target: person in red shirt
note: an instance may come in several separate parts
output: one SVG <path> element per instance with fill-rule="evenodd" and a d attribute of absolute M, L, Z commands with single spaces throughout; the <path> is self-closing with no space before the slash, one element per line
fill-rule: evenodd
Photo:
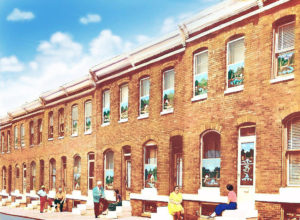
<path fill-rule="evenodd" d="M 233 186 L 230 184 L 229 183 L 226 187 L 229 192 L 228 193 L 228 204 L 220 204 L 215 208 L 215 212 L 210 215 L 209 218 L 212 218 L 216 216 L 221 216 L 222 212 L 225 210 L 232 210 L 237 209 L 237 198 L 236 194 L 233 190 Z"/>

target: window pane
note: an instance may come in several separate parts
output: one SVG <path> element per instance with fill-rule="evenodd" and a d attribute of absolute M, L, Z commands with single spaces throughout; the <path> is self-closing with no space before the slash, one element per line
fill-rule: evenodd
<path fill-rule="evenodd" d="M 110 92 L 111 91 L 107 90 L 103 93 L 103 117 L 102 115 L 103 119 L 103 123 L 109 123 L 110 121 Z"/>
<path fill-rule="evenodd" d="M 121 111 L 120 118 L 123 119 L 127 119 L 128 117 L 128 85 L 124 86 L 122 86 L 121 89 L 121 101 L 120 105 Z"/>
<path fill-rule="evenodd" d="M 73 106 L 72 109 L 72 119 L 74 120 L 78 120 L 78 106 Z"/>
<path fill-rule="evenodd" d="M 254 143 L 252 142 L 248 142 L 250 143 L 242 143 L 241 146 L 241 168 L 240 166 L 241 172 L 240 185 L 253 185 L 254 171 Z"/>
<path fill-rule="evenodd" d="M 141 82 L 141 88 L 140 105 L 140 113 L 141 115 L 150 113 L 149 112 L 149 102 L 150 86 L 150 80 L 148 79 L 142 79 Z"/>
<path fill-rule="evenodd" d="M 92 105 L 91 101 L 87 102 L 85 104 L 85 129 L 86 133 L 87 131 L 91 131 L 91 123 L 92 109 Z"/>
<path fill-rule="evenodd" d="M 164 87 L 163 96 L 163 110 L 172 109 L 174 105 L 174 70 L 171 70 L 164 73 Z"/>
<path fill-rule="evenodd" d="M 241 128 L 240 131 L 240 136 L 254 136 L 255 134 L 255 127 L 244 127 L 246 128 Z"/>
<path fill-rule="evenodd" d="M 244 43 L 244 39 L 239 39 L 241 40 L 232 41 L 234 42 L 229 42 L 229 64 L 233 64 L 238 63 L 244 61 L 244 50 L 245 52 Z"/>
<path fill-rule="evenodd" d="M 293 49 L 294 48 L 295 36 L 294 32 L 295 28 L 295 23 L 291 23 L 279 27 L 278 30 L 278 50 L 281 51 L 289 49 Z"/>
<path fill-rule="evenodd" d="M 144 164 L 145 174 L 145 187 L 148 188 L 156 188 L 157 178 L 157 150 L 156 146 L 152 146 L 154 147 L 146 147 L 145 150 L 145 160 Z"/>
<path fill-rule="evenodd" d="M 150 86 L 150 80 L 148 79 L 142 79 L 141 82 L 141 94 L 142 98 L 144 96 L 149 96 Z"/>
<path fill-rule="evenodd" d="M 201 53 L 196 55 L 195 58 L 196 58 L 195 61 L 196 62 L 195 67 L 196 69 L 195 74 L 198 74 L 208 72 L 208 52 L 203 52 Z"/>
<path fill-rule="evenodd" d="M 81 172 L 81 159 L 78 155 L 74 160 L 74 189 L 80 189 Z"/>
<path fill-rule="evenodd" d="M 105 154 L 105 185 L 107 189 L 113 189 L 114 175 L 114 153 L 111 151 L 110 151 Z"/>
<path fill-rule="evenodd" d="M 72 134 L 77 134 L 78 132 L 78 106 L 76 105 L 77 106 L 73 106 L 72 109 Z"/>
<path fill-rule="evenodd" d="M 166 71 L 164 74 L 164 90 L 173 89 L 174 89 L 174 70 L 169 70 L 171 71 Z"/>
<path fill-rule="evenodd" d="M 300 149 L 300 117 L 296 118 L 295 118 L 287 124 L 287 128 L 288 144 L 288 149 Z"/>
<path fill-rule="evenodd" d="M 203 158 L 220 158 L 220 136 L 218 133 L 214 132 L 211 132 L 207 134 L 203 137 Z"/>
<path fill-rule="evenodd" d="M 300 154 L 298 153 L 294 153 L 296 154 L 290 154 L 289 159 L 289 184 L 292 185 L 300 185 Z"/>

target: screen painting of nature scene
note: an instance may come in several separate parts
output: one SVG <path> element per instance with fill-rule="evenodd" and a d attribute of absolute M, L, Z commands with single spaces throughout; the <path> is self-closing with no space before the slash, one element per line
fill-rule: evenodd
<path fill-rule="evenodd" d="M 279 55 L 277 59 L 278 61 L 278 75 L 283 75 L 290 74 L 294 72 L 294 52 L 290 52 L 286 53 Z"/>
<path fill-rule="evenodd" d="M 207 187 L 219 187 L 220 185 L 220 165 L 221 159 L 219 158 L 211 158 L 207 159 L 203 159 L 202 164 L 202 186 Z"/>
<path fill-rule="evenodd" d="M 174 89 L 172 88 L 170 89 L 164 90 L 163 94 L 164 100 L 163 108 L 164 110 L 171 109 L 173 108 L 174 102 Z"/>
<path fill-rule="evenodd" d="M 244 77 L 244 61 L 237 63 L 228 65 L 228 88 L 231 88 L 236 86 L 243 85 Z"/>
<path fill-rule="evenodd" d="M 208 73 L 203 73 L 201 74 L 195 75 L 195 96 L 196 96 L 200 95 L 205 94 L 207 93 L 208 77 Z"/>

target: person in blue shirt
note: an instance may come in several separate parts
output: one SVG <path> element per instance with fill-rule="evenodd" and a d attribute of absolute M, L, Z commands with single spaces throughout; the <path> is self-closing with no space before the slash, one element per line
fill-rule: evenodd
<path fill-rule="evenodd" d="M 108 206 L 108 203 L 106 199 L 105 198 L 104 188 L 102 187 L 102 183 L 101 181 L 97 181 L 97 186 L 93 188 L 93 192 L 94 210 L 95 218 L 96 218 L 101 214 L 100 211 L 100 204 L 101 204 L 103 208 L 102 209 L 103 212 L 107 210 Z"/>

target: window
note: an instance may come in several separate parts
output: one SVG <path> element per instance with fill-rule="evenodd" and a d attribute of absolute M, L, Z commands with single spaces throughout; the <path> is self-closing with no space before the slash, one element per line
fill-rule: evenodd
<path fill-rule="evenodd" d="M 53 139 L 53 112 L 49 112 L 48 117 L 48 139 Z"/>
<path fill-rule="evenodd" d="M 105 153 L 105 163 L 104 161 L 105 167 L 105 175 L 104 173 L 105 181 L 105 188 L 108 189 L 113 189 L 114 175 L 114 155 L 113 151 L 110 150 Z"/>
<path fill-rule="evenodd" d="M 241 38 L 228 42 L 227 47 L 227 89 L 228 89 L 236 87 L 241 86 L 244 84 L 244 55 L 245 51 L 244 42 L 244 38 Z"/>
<path fill-rule="evenodd" d="M 95 168 L 95 154 L 92 152 L 91 151 L 88 155 L 88 189 L 91 190 L 92 190 L 94 186 L 94 182 L 95 172 L 94 174 Z"/>
<path fill-rule="evenodd" d="M 144 151 L 144 170 L 145 188 L 157 188 L 157 146 L 148 143 L 145 148 Z"/>
<path fill-rule="evenodd" d="M 72 135 L 74 135 L 74 136 L 78 135 L 78 105 L 74 105 L 73 107 L 72 105 Z"/>
<path fill-rule="evenodd" d="M 30 133 L 30 146 L 34 145 L 34 124 L 32 120 L 30 123 L 29 129 Z"/>
<path fill-rule="evenodd" d="M 221 163 L 220 154 L 220 136 L 217 132 L 211 131 L 209 131 L 202 136 L 202 186 L 205 187 L 219 187 L 220 185 L 220 167 Z"/>
<path fill-rule="evenodd" d="M 174 70 L 167 70 L 169 71 L 165 71 L 163 75 L 163 111 L 173 111 L 174 103 Z"/>
<path fill-rule="evenodd" d="M 120 92 L 120 117 L 121 121 L 124 120 L 128 120 L 128 86 L 127 84 L 122 86 L 121 85 Z"/>
<path fill-rule="evenodd" d="M 26 164 L 24 163 L 22 167 L 23 169 L 23 182 L 22 180 L 23 193 L 26 193 L 26 186 L 27 188 L 26 181 L 27 175 L 26 168 Z"/>
<path fill-rule="evenodd" d="M 6 185 L 6 167 L 3 167 L 2 170 L 2 190 L 6 190 L 7 186 Z"/>
<path fill-rule="evenodd" d="M 139 113 L 140 111 L 140 116 L 145 116 L 145 117 L 149 115 L 149 107 L 150 89 L 150 81 L 149 77 L 140 80 L 140 106 Z"/>
<path fill-rule="evenodd" d="M 110 123 L 110 92 L 111 91 L 107 90 L 103 92 L 103 97 L 102 116 L 102 120 L 103 124 L 107 124 Z"/>
<path fill-rule="evenodd" d="M 39 145 L 42 141 L 42 119 L 39 119 L 38 122 L 38 143 Z"/>
<path fill-rule="evenodd" d="M 65 189 L 67 185 L 67 159 L 64 155 L 63 157 L 61 157 L 62 168 L 61 173 L 62 171 L 61 187 L 62 185 L 63 189 Z"/>
<path fill-rule="evenodd" d="M 56 163 L 55 159 L 52 158 L 50 161 L 50 180 L 49 187 L 51 190 L 55 190 L 56 186 Z"/>
<path fill-rule="evenodd" d="M 5 134 L 6 133 L 2 132 L 1 137 L 1 152 L 4 153 L 5 141 Z"/>
<path fill-rule="evenodd" d="M 15 167 L 15 176 L 14 187 L 15 189 L 19 189 L 19 184 L 20 170 L 18 163 Z"/>
<path fill-rule="evenodd" d="M 287 128 L 287 141 L 286 145 L 287 145 L 286 151 L 287 159 L 287 164 L 288 168 L 287 173 L 288 174 L 287 181 L 288 185 L 293 186 L 300 186 L 300 154 L 298 150 L 300 149 L 300 117 L 295 117 L 290 120 L 287 123 L 286 130 Z"/>
<path fill-rule="evenodd" d="M 89 101 L 85 102 L 85 133 L 91 133 L 92 129 L 92 101 Z"/>
<path fill-rule="evenodd" d="M 58 129 L 58 133 L 59 137 L 64 137 L 64 110 L 62 107 L 60 110 L 59 108 L 58 115 L 58 127 L 59 125 Z"/>
<path fill-rule="evenodd" d="M 273 77 L 284 76 L 294 73 L 295 55 L 295 17 L 293 16 L 287 16 L 289 17 L 285 18 L 276 23 L 278 24 L 274 26 L 275 40 L 275 46 L 274 53 L 275 51 L 274 64 L 274 68 L 275 76 Z"/>
<path fill-rule="evenodd" d="M 10 152 L 11 144 L 11 140 L 10 131 L 8 131 L 7 134 L 7 152 Z"/>
<path fill-rule="evenodd" d="M 40 160 L 40 188 L 43 184 L 44 186 L 44 160 Z"/>
<path fill-rule="evenodd" d="M 18 148 L 18 130 L 17 126 L 14 126 L 14 144 L 15 148 Z"/>
<path fill-rule="evenodd" d="M 208 51 L 206 50 L 204 51 L 203 51 L 194 55 L 194 97 L 203 97 L 203 98 L 207 96 L 208 84 Z"/>
<path fill-rule="evenodd" d="M 30 186 L 30 190 L 34 190 L 36 186 L 36 164 L 37 163 L 33 162 L 31 164 L 31 171 Z"/>
<path fill-rule="evenodd" d="M 25 145 L 25 129 L 24 124 L 21 124 L 20 128 L 21 132 L 20 131 L 21 135 L 21 146 L 24 147 Z"/>
<path fill-rule="evenodd" d="M 81 157 L 77 155 L 76 157 L 75 155 L 74 162 L 74 177 L 73 182 L 74 190 L 80 190 L 81 178 Z"/>

